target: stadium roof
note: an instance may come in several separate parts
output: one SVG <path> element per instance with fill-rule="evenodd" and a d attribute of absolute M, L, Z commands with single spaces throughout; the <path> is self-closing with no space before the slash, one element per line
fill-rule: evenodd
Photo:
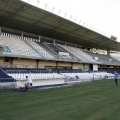
<path fill-rule="evenodd" d="M 0 26 L 14 29 L 27 32 L 44 36 L 57 39 L 60 40 L 72 43 L 77 44 L 88 47 L 89 48 L 93 48 L 109 50 L 120 51 L 120 43 L 115 41 L 89 29 L 84 27 L 65 19 L 46 11 L 31 5 L 19 0 L 0 0 Z"/>

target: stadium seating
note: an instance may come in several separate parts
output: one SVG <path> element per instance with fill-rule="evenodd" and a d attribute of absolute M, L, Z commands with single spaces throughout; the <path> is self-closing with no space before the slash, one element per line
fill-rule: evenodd
<path fill-rule="evenodd" d="M 2 46 L 4 48 L 1 54 L 5 54 L 18 57 L 31 58 L 35 57 L 36 58 L 43 59 L 58 60 L 69 61 L 73 62 L 72 61 L 84 63 L 90 63 L 115 65 L 120 65 L 120 62 L 118 58 L 111 57 L 110 55 L 97 54 L 90 52 L 81 50 L 80 48 L 77 48 L 69 46 L 58 44 L 54 44 L 56 45 L 51 44 L 36 42 L 31 39 L 27 39 L 26 37 L 23 39 L 20 38 L 22 37 L 15 35 L 8 34 L 6 33 L 2 33 L 0 36 L 0 46 Z M 70 55 L 60 55 L 59 52 L 67 53 Z M 97 61 L 95 58 L 96 56 L 98 59 Z"/>
<path fill-rule="evenodd" d="M 6 52 L 8 53 L 4 52 L 4 54 L 12 54 L 18 56 L 16 55 L 23 56 L 29 56 L 36 57 L 34 56 L 38 57 L 42 57 L 38 55 L 40 54 L 38 54 L 31 48 L 26 44 L 25 43 L 22 39 L 19 38 L 21 37 L 15 36 L 10 36 L 12 35 L 8 36 L 2 35 L 0 37 L 1 41 L 0 39 L 0 45 L 9 47 L 9 49 L 10 49 L 12 53 Z"/>
<path fill-rule="evenodd" d="M 95 63 L 99 63 L 90 56 L 83 52 L 78 48 L 76 48 L 68 46 L 62 45 L 58 45 L 62 47 L 74 55 L 78 58 L 80 59 L 80 61 L 86 62 L 90 63 L 88 62 Z"/>
<path fill-rule="evenodd" d="M 111 55 L 113 56 L 110 56 L 120 62 L 120 56 Z"/>
<path fill-rule="evenodd" d="M 98 57 L 98 61 L 102 63 L 103 64 L 112 64 L 110 65 L 115 64 L 120 64 L 120 62 L 109 55 L 98 54 L 96 53 L 89 52 L 83 51 L 87 54 L 88 54 L 93 58 Z"/>
<path fill-rule="evenodd" d="M 7 33 L 2 33 L 0 36 L 0 46 L 1 46 L 5 49 L 3 49 L 1 54 L 7 54 L 20 57 L 23 56 L 26 58 L 28 57 L 33 58 L 46 59 L 59 60 L 63 60 L 71 61 L 69 62 L 75 61 L 83 63 L 91 63 L 112 65 L 118 65 L 120 64 L 120 60 L 118 58 L 114 57 L 112 57 L 109 55 L 96 54 L 91 52 L 81 50 L 80 48 L 77 48 L 69 46 L 58 44 L 53 45 L 53 44 L 42 43 L 34 41 L 30 39 L 21 39 L 21 37 L 15 35 L 5 34 Z M 25 80 L 26 78 L 26 76 L 32 76 L 30 77 L 34 80 L 40 80 L 59 79 L 63 79 L 73 81 L 71 80 L 75 81 L 76 80 L 76 76 L 78 76 L 80 81 L 83 82 L 90 81 L 94 79 L 103 79 L 106 74 L 111 73 L 113 73 L 113 70 L 110 70 L 106 69 L 106 70 L 108 73 L 104 72 L 100 73 L 93 73 L 91 72 L 83 73 L 81 69 L 74 70 L 72 69 L 53 69 L 51 72 L 45 69 L 41 69 L 19 68 L 2 68 L 0 73 L 0 77 L 1 77 L 0 81 L 5 82 L 12 82 L 16 80 Z M 60 55 L 59 52 L 67 53 L 69 54 L 68 56 Z M 98 59 L 99 60 L 94 59 L 96 56 Z M 120 73 L 119 69 L 118 68 L 117 72 Z M 109 76 L 113 76 L 114 75 L 110 74 Z M 59 84 L 63 84 L 63 81 L 62 83 L 60 82 Z M 58 83 L 55 82 L 55 84 L 58 84 Z M 49 84 L 47 85 L 50 85 L 50 83 L 48 82 Z"/>
<path fill-rule="evenodd" d="M 38 43 L 39 45 L 46 49 L 48 50 L 46 51 L 48 51 L 52 54 L 53 54 L 56 59 L 66 60 L 73 61 L 78 61 L 77 57 L 73 55 L 64 49 L 59 46 L 51 44 L 43 43 Z M 59 52 L 69 53 L 69 55 L 68 56 L 62 55 L 59 54 Z"/>
<path fill-rule="evenodd" d="M 0 83 L 3 82 L 15 82 L 17 80 L 14 79 L 10 76 L 9 76 L 1 70 L 0 71 Z"/>
<path fill-rule="evenodd" d="M 0 82 L 16 82 L 16 87 L 24 87 L 24 85 L 26 81 L 26 76 L 30 76 L 32 78 L 34 85 L 33 83 L 33 87 L 44 86 L 55 86 L 65 84 L 73 84 L 77 82 L 92 82 L 90 81 L 95 80 L 106 79 L 105 76 L 108 76 L 107 79 L 113 79 L 113 74 L 102 71 L 96 71 L 82 72 L 82 70 L 80 69 L 53 69 L 53 71 L 49 71 L 45 69 L 26 68 L 1 68 L 0 73 L 0 78 L 1 76 Z"/>
<path fill-rule="evenodd" d="M 55 57 L 53 56 L 44 49 L 39 45 L 35 42 L 33 41 L 28 40 L 28 41 L 25 42 L 29 43 L 34 49 L 38 50 L 36 51 L 39 55 L 40 53 L 40 57 L 41 56 L 46 59 L 46 58 L 49 59 L 49 58 L 52 59 Z"/>
<path fill-rule="evenodd" d="M 81 73 L 82 71 L 82 69 L 53 69 L 52 72 L 57 73 Z"/>
<path fill-rule="evenodd" d="M 10 76 L 16 79 L 17 80 L 21 80 L 19 79 L 24 80 L 26 79 L 26 76 L 31 76 L 32 79 L 45 79 L 58 78 L 62 78 L 64 77 L 59 74 L 53 72 L 49 72 L 49 71 L 45 69 L 41 69 L 27 68 L 2 68 L 3 71 Z"/>

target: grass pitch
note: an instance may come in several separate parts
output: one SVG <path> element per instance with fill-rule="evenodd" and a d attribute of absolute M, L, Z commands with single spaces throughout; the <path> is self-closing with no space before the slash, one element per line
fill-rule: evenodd
<path fill-rule="evenodd" d="M 12 90 L 0 90 L 0 120 L 120 120 L 120 87 L 116 87 L 114 83 L 114 80 L 103 80 L 99 81 L 94 81 L 90 83 L 76 85 L 68 87 L 65 87 L 47 90 L 34 90 L 31 92 L 20 92 Z"/>

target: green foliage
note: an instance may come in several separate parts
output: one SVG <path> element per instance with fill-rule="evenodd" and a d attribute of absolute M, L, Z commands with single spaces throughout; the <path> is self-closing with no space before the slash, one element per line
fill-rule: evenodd
<path fill-rule="evenodd" d="M 112 80 L 103 80 L 99 81 L 94 81 L 90 83 L 81 84 L 68 87 L 65 87 L 47 90 L 34 90 L 31 92 L 20 92 L 12 90 L 0 90 L 0 120 L 120 120 L 120 88 L 115 86 L 114 81 Z"/>

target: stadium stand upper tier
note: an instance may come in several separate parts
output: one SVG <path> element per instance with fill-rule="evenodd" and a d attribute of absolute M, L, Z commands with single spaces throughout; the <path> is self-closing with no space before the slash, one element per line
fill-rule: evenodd
<path fill-rule="evenodd" d="M 70 47 L 71 46 L 58 45 L 60 46 L 72 53 L 74 55 L 78 57 L 81 61 L 91 63 L 97 63 L 97 61 L 92 58 L 92 57 L 85 53 L 83 51 L 78 48 Z"/>
<path fill-rule="evenodd" d="M 112 58 L 113 58 L 120 62 L 120 56 L 117 56 L 113 55 Z"/>
<path fill-rule="evenodd" d="M 82 63 L 89 63 L 93 64 L 93 63 L 97 64 L 114 65 L 120 65 L 120 62 L 116 59 L 115 59 L 109 55 L 95 54 L 91 52 L 88 52 L 84 51 L 79 48 L 69 46 L 65 45 L 57 44 L 51 44 L 35 41 L 31 38 L 31 39 L 26 38 L 15 35 L 10 34 L 6 33 L 2 33 L 0 36 L 0 46 L 4 48 L 3 49 L 0 53 L 1 56 L 7 55 L 11 57 L 31 58 L 38 59 L 49 60 L 53 60 L 58 61 L 56 60 L 63 61 L 77 62 Z M 97 59 L 94 58 L 98 57 L 97 58 Z"/>

